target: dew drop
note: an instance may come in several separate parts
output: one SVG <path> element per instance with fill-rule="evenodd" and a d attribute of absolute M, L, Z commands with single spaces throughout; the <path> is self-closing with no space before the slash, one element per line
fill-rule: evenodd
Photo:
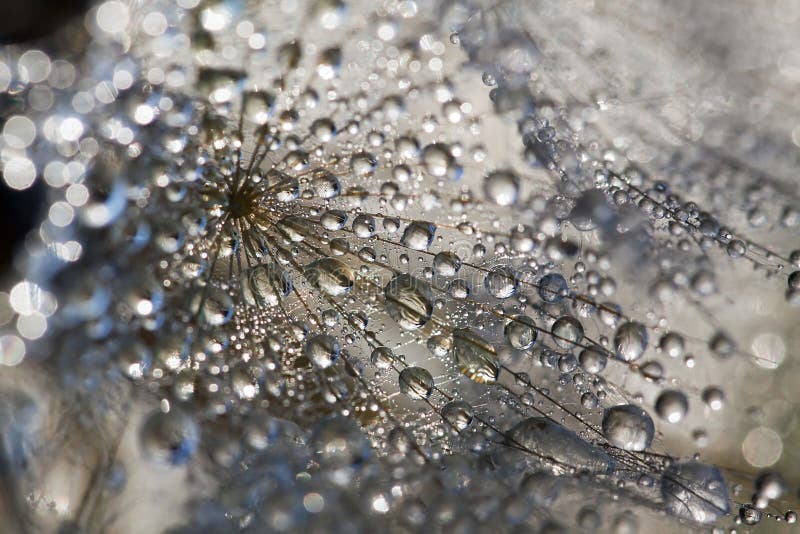
<path fill-rule="evenodd" d="M 331 172 L 325 169 L 317 169 L 312 172 L 311 185 L 318 197 L 325 200 L 336 197 L 340 194 L 341 186 L 338 177 Z"/>
<path fill-rule="evenodd" d="M 496 381 L 500 371 L 497 355 L 493 346 L 470 329 L 455 329 L 453 333 L 453 354 L 455 362 L 461 373 L 473 381 L 480 383 L 491 383 Z"/>
<path fill-rule="evenodd" d="M 578 320 L 571 316 L 566 315 L 558 318 L 553 324 L 551 328 L 551 332 L 554 342 L 560 347 L 566 349 L 570 349 L 581 342 L 583 338 L 584 332 L 582 325 Z"/>
<path fill-rule="evenodd" d="M 317 367 L 322 369 L 327 368 L 334 364 L 339 357 L 340 353 L 340 346 L 337 340 L 332 336 L 325 334 L 316 334 L 309 337 L 305 346 L 305 354 L 311 363 Z"/>
<path fill-rule="evenodd" d="M 364 214 L 360 214 L 353 220 L 352 227 L 353 231 L 357 237 L 366 239 L 371 237 L 375 234 L 376 228 L 375 219 L 371 216 Z"/>
<path fill-rule="evenodd" d="M 688 400 L 686 396 L 683 392 L 676 390 L 664 390 L 658 397 L 655 404 L 656 411 L 661 418 L 668 422 L 673 424 L 678 423 L 684 418 L 688 410 Z"/>
<path fill-rule="evenodd" d="M 645 326 L 637 322 L 626 322 L 619 327 L 615 333 L 614 342 L 616 354 L 617 358 L 627 362 L 632 362 L 641 358 L 645 351 L 647 346 L 647 332 Z"/>
<path fill-rule="evenodd" d="M 413 221 L 406 228 L 401 239 L 401 244 L 412 249 L 423 251 L 429 248 L 433 240 L 436 229 L 434 225 L 428 222 L 418 221 Z"/>
<path fill-rule="evenodd" d="M 614 468 L 614 463 L 611 457 L 601 450 L 580 438 L 577 434 L 553 421 L 544 417 L 534 417 L 522 421 L 508 431 L 507 438 L 513 447 L 522 447 L 526 450 L 541 458 L 541 462 L 551 469 L 554 475 L 562 475 L 573 469 L 595 473 L 607 474 L 612 472 Z"/>
<path fill-rule="evenodd" d="M 611 444 L 624 450 L 633 451 L 644 451 L 651 445 L 654 434 L 654 423 L 650 416 L 642 409 L 634 405 L 627 404 L 607 408 L 604 412 L 602 423 L 602 431 L 604 436 Z"/>
<path fill-rule="evenodd" d="M 424 326 L 431 318 L 433 311 L 433 296 L 430 286 L 425 282 L 406 274 L 398 274 L 386 286 L 384 290 L 385 302 L 384 306 L 387 312 L 398 324 L 402 329 L 411 330 Z"/>
<path fill-rule="evenodd" d="M 729 512 L 730 508 L 726 482 L 717 468 L 692 461 L 672 463 L 663 473 L 661 483 L 661 494 L 666 510 L 679 517 L 701 523 L 713 523 Z"/>
<path fill-rule="evenodd" d="M 460 279 L 449 282 L 446 289 L 448 295 L 452 298 L 458 300 L 464 300 L 468 298 L 470 294 L 470 288 L 467 282 Z"/>
<path fill-rule="evenodd" d="M 350 168 L 353 174 L 357 177 L 365 178 L 371 176 L 375 171 L 377 167 L 377 159 L 373 154 L 361 151 L 363 152 L 358 152 L 352 155 L 350 161 Z"/>
<path fill-rule="evenodd" d="M 474 411 L 471 405 L 464 401 L 456 400 L 448 403 L 442 407 L 441 413 L 442 417 L 455 431 L 460 432 L 467 429 L 472 425 L 474 418 Z"/>
<path fill-rule="evenodd" d="M 519 350 L 526 350 L 531 348 L 537 339 L 539 333 L 536 329 L 536 325 L 533 319 L 524 315 L 517 315 L 512 317 L 510 321 L 506 324 L 504 331 L 505 338 L 512 347 Z"/>
<path fill-rule="evenodd" d="M 167 413 L 160 410 L 154 411 L 145 419 L 141 428 L 139 438 L 144 455 L 157 462 L 173 466 L 183 465 L 192 457 L 198 448 L 200 437 L 200 432 L 197 424 L 193 418 L 187 414 L 174 408 Z"/>
<path fill-rule="evenodd" d="M 513 268 L 506 266 L 496 266 L 485 276 L 484 281 L 485 288 L 490 295 L 499 299 L 505 299 L 511 297 L 517 292 L 519 284 L 519 280 L 517 272 Z"/>
<path fill-rule="evenodd" d="M 375 348 L 371 353 L 370 360 L 375 367 L 382 370 L 390 368 L 396 361 L 396 356 L 392 350 L 383 346 Z"/>
<path fill-rule="evenodd" d="M 607 362 L 607 356 L 602 352 L 591 347 L 587 347 L 580 352 L 579 356 L 579 360 L 581 367 L 586 373 L 597 374 L 605 369 Z"/>
<path fill-rule="evenodd" d="M 659 342 L 659 348 L 668 356 L 674 358 L 678 358 L 682 356 L 684 352 L 684 339 L 678 334 L 670 332 L 663 335 Z"/>
<path fill-rule="evenodd" d="M 437 253 L 433 261 L 434 270 L 438 276 L 451 277 L 458 273 L 462 265 L 460 258 L 454 253 L 445 251 Z"/>
<path fill-rule="evenodd" d="M 551 273 L 542 277 L 539 283 L 538 294 L 543 301 L 549 303 L 556 303 L 562 300 L 563 296 L 567 289 L 567 283 L 563 276 L 558 273 Z"/>
<path fill-rule="evenodd" d="M 336 231 L 343 228 L 347 220 L 347 214 L 341 210 L 327 210 L 320 218 L 320 224 L 326 229 L 332 231 Z"/>
<path fill-rule="evenodd" d="M 406 368 L 401 371 L 398 378 L 399 382 L 400 391 L 413 399 L 418 400 L 426 399 L 431 395 L 434 385 L 434 381 L 432 376 L 425 368 L 412 366 Z"/>
<path fill-rule="evenodd" d="M 338 132 L 333 121 L 326 117 L 324 118 L 319 118 L 313 122 L 310 129 L 312 134 L 318 139 L 323 142 L 328 142 L 332 140 Z"/>
<path fill-rule="evenodd" d="M 446 145 L 439 143 L 433 143 L 425 147 L 422 152 L 422 162 L 428 173 L 435 177 L 440 178 L 446 177 L 452 180 L 456 180 L 460 178 L 461 170 L 455 162 L 455 160 L 449 149 Z"/>
<path fill-rule="evenodd" d="M 305 267 L 304 272 L 306 279 L 327 294 L 331 296 L 339 296 L 347 293 L 353 288 L 355 280 L 355 275 L 351 269 L 345 264 L 336 258 L 326 257 L 314 261 Z"/>
<path fill-rule="evenodd" d="M 275 307 L 292 291 L 292 283 L 289 274 L 273 263 L 255 266 L 243 272 L 241 283 L 242 295 L 245 302 L 251 306 L 268 307 Z"/>
<path fill-rule="evenodd" d="M 195 294 L 191 303 L 191 310 L 196 314 L 206 323 L 212 326 L 218 326 L 226 324 L 233 315 L 234 307 L 233 300 L 227 291 L 215 286 L 206 286 Z"/>
<path fill-rule="evenodd" d="M 500 170 L 489 173 L 484 180 L 484 194 L 487 199 L 497 205 L 502 206 L 510 206 L 517 203 L 519 195 L 520 181 L 517 175 L 511 171 L 507 170 Z"/>

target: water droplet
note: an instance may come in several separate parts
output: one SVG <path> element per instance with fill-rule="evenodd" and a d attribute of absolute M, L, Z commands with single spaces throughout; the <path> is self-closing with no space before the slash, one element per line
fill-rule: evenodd
<path fill-rule="evenodd" d="M 376 226 L 375 219 L 371 216 L 364 214 L 360 214 L 353 220 L 352 229 L 356 236 L 366 239 L 372 237 L 376 230 Z"/>
<path fill-rule="evenodd" d="M 399 375 L 399 384 L 400 390 L 411 398 L 419 400 L 426 399 L 431 395 L 434 385 L 434 380 L 430 373 L 424 368 L 412 366 L 402 370 Z"/>
<path fill-rule="evenodd" d="M 304 276 L 313 284 L 327 294 L 331 296 L 339 296 L 349 292 L 353 288 L 355 280 L 355 274 L 346 264 L 335 258 L 326 257 L 315 261 L 305 267 L 304 272 Z"/>
<path fill-rule="evenodd" d="M 723 359 L 728 358 L 736 352 L 736 345 L 732 338 L 726 333 L 722 331 L 718 331 L 711 339 L 709 342 L 709 347 L 715 355 Z"/>
<path fill-rule="evenodd" d="M 656 411 L 661 418 L 670 423 L 674 424 L 680 422 L 684 417 L 688 410 L 688 400 L 686 396 L 683 392 L 676 390 L 665 390 L 657 398 L 655 406 Z"/>
<path fill-rule="evenodd" d="M 704 389 L 702 393 L 702 397 L 703 401 L 711 410 L 716 411 L 723 409 L 724 405 L 724 394 L 722 390 L 716 387 L 711 386 Z"/>
<path fill-rule="evenodd" d="M 325 80 L 330 80 L 337 76 L 341 67 L 342 55 L 340 48 L 336 47 L 332 47 L 322 51 L 318 58 L 317 67 L 317 72 L 320 77 Z"/>
<path fill-rule="evenodd" d="M 312 134 L 313 135 L 323 142 L 330 142 L 337 133 L 336 127 L 333 121 L 326 117 L 317 119 L 313 122 L 310 129 Z"/>
<path fill-rule="evenodd" d="M 244 93 L 244 101 L 245 105 L 244 114 L 246 119 L 260 125 L 265 124 L 268 120 L 274 106 L 275 98 L 273 94 L 263 91 L 249 91 Z"/>
<path fill-rule="evenodd" d="M 664 353 L 670 357 L 675 358 L 681 357 L 684 352 L 684 339 L 678 334 L 670 332 L 663 335 L 659 342 L 659 347 Z"/>
<path fill-rule="evenodd" d="M 510 170 L 500 170 L 489 173 L 484 180 L 484 193 L 486 198 L 495 204 L 502 206 L 510 206 L 516 204 L 519 196 L 520 182 L 518 176 Z"/>
<path fill-rule="evenodd" d="M 218 326 L 226 324 L 233 315 L 234 307 L 233 300 L 227 291 L 215 286 L 208 286 L 199 290 L 194 296 L 191 303 L 192 312 L 198 315 L 203 321 L 212 326 Z"/>
<path fill-rule="evenodd" d="M 328 210 L 320 217 L 320 223 L 326 230 L 334 231 L 342 229 L 347 220 L 347 215 L 344 211 L 338 210 Z"/>
<path fill-rule="evenodd" d="M 273 263 L 255 266 L 243 272 L 241 284 L 242 294 L 244 301 L 251 306 L 268 307 L 277 306 L 283 298 L 287 296 L 292 290 L 292 283 L 289 274 Z"/>
<path fill-rule="evenodd" d="M 626 322 L 619 327 L 615 333 L 614 342 L 617 357 L 622 360 L 628 362 L 632 362 L 640 359 L 647 347 L 647 332 L 645 326 L 637 322 Z"/>
<path fill-rule="evenodd" d="M 425 282 L 406 274 L 401 274 L 395 276 L 386 286 L 384 290 L 386 312 L 403 328 L 409 330 L 420 328 L 430 320 L 433 312 L 433 296 L 430 286 Z"/>
<path fill-rule="evenodd" d="M 452 180 L 456 180 L 460 178 L 461 170 L 455 162 L 455 159 L 446 145 L 439 143 L 433 143 L 425 147 L 422 152 L 422 162 L 426 170 L 433 176 L 439 178 L 447 177 Z"/>
<path fill-rule="evenodd" d="M 276 226 L 291 242 L 303 242 L 310 233 L 310 223 L 305 219 L 299 216 L 290 215 L 281 219 L 277 222 Z"/>
<path fill-rule="evenodd" d="M 361 151 L 356 153 L 351 156 L 350 164 L 350 168 L 354 175 L 357 177 L 365 178 L 372 175 L 375 171 L 377 167 L 377 160 L 375 156 L 370 153 Z"/>
<path fill-rule="evenodd" d="M 338 177 L 328 170 L 322 169 L 317 169 L 312 172 L 311 185 L 318 197 L 326 200 L 336 197 L 340 194 L 341 186 Z"/>
<path fill-rule="evenodd" d="M 484 283 L 487 292 L 492 296 L 499 299 L 505 299 L 514 295 L 517 291 L 519 283 L 518 274 L 513 268 L 506 266 L 496 266 L 485 276 Z"/>
<path fill-rule="evenodd" d="M 538 336 L 538 332 L 535 327 L 537 327 L 533 319 L 524 315 L 517 315 L 512 317 L 505 327 L 504 332 L 505 337 L 509 344 L 515 349 L 524 350 L 530 349 L 534 344 Z"/>
<path fill-rule="evenodd" d="M 184 412 L 173 409 L 166 413 L 158 409 L 151 413 L 144 421 L 140 431 L 140 443 L 144 454 L 149 458 L 158 462 L 175 466 L 185 464 L 194 454 L 197 449 L 200 438 L 200 432 L 197 424 L 193 418 Z"/>
<path fill-rule="evenodd" d="M 603 435 L 611 444 L 624 450 L 633 451 L 644 451 L 651 445 L 654 434 L 654 423 L 650 416 L 642 409 L 634 405 L 627 404 L 607 408 L 604 412 L 602 423 Z"/>
<path fill-rule="evenodd" d="M 426 344 L 429 351 L 436 356 L 442 358 L 448 354 L 452 348 L 452 337 L 444 335 L 434 335 L 429 338 Z"/>
<path fill-rule="evenodd" d="M 440 276 L 451 277 L 458 273 L 461 267 L 462 263 L 459 257 L 455 253 L 445 251 L 437 253 L 433 261 L 434 271 Z"/>
<path fill-rule="evenodd" d="M 442 407 L 441 414 L 443 418 L 455 431 L 459 432 L 469 428 L 472 424 L 474 419 L 474 411 L 471 405 L 464 401 L 456 400 L 448 403 Z"/>
<path fill-rule="evenodd" d="M 713 523 L 729 512 L 730 508 L 726 483 L 718 468 L 691 461 L 673 463 L 663 473 L 661 483 L 661 494 L 666 510 L 679 517 L 700 523 Z"/>
<path fill-rule="evenodd" d="M 448 295 L 453 298 L 457 300 L 464 300 L 468 298 L 470 294 L 470 288 L 467 282 L 460 279 L 449 282 L 446 289 Z"/>
<path fill-rule="evenodd" d="M 591 347 L 587 347 L 582 350 L 579 355 L 579 360 L 581 367 L 586 373 L 597 374 L 605 369 L 607 362 L 607 357 L 603 352 Z"/>
<path fill-rule="evenodd" d="M 470 329 L 455 329 L 453 333 L 453 354 L 455 362 L 462 374 L 474 381 L 480 383 L 491 383 L 496 381 L 499 374 L 499 364 L 496 352 L 493 346 Z"/>
<path fill-rule="evenodd" d="M 421 221 L 413 221 L 406 228 L 401 239 L 401 244 L 415 250 L 427 250 L 430 246 L 433 240 L 436 228 L 433 224 Z"/>
<path fill-rule="evenodd" d="M 327 368 L 334 364 L 339 357 L 340 353 L 340 346 L 337 340 L 332 336 L 325 334 L 316 334 L 309 337 L 305 346 L 305 353 L 307 357 L 313 364 L 319 368 Z"/>
<path fill-rule="evenodd" d="M 554 475 L 562 475 L 573 469 L 595 473 L 608 474 L 614 470 L 614 461 L 606 453 L 585 441 L 572 431 L 544 417 L 534 417 L 522 421 L 508 431 L 507 437 L 512 447 L 521 447 L 537 456 L 539 460 L 552 470 Z"/>
<path fill-rule="evenodd" d="M 379 369 L 389 369 L 396 361 L 396 357 L 393 351 L 386 347 L 381 346 L 374 349 L 371 354 L 370 360 L 375 367 Z"/>
<path fill-rule="evenodd" d="M 572 316 L 564 316 L 558 317 L 551 327 L 551 332 L 554 342 L 560 347 L 566 349 L 571 349 L 582 341 L 584 333 L 583 328 L 580 322 Z"/>
<path fill-rule="evenodd" d="M 541 278 L 539 285 L 538 294 L 543 301 L 550 303 L 555 303 L 561 301 L 567 289 L 567 282 L 561 274 L 557 273 L 549 273 Z"/>

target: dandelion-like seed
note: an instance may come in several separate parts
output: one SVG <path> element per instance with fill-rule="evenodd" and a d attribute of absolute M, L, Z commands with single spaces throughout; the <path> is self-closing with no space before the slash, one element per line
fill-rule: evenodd
<path fill-rule="evenodd" d="M 618 8 L 567 4 L 540 9 L 522 2 L 425 1 L 345 2 L 156 1 L 134 6 L 110 0 L 91 7 L 77 26 L 68 25 L 38 48 L 13 45 L 0 63 L 3 181 L 11 190 L 44 191 L 44 219 L 25 239 L 16 268 L 21 277 L 0 295 L 0 356 L 10 373 L 0 392 L 0 503 L 14 532 L 296 532 L 340 530 L 477 531 L 489 523 L 502 531 L 645 531 L 796 522 L 793 407 L 792 319 L 796 314 L 800 260 L 792 232 L 800 220 L 792 181 L 780 178 L 785 155 L 765 165 L 756 160 L 779 145 L 776 132 L 755 127 L 770 112 L 719 80 L 687 81 L 706 100 L 689 103 L 672 74 L 698 74 L 707 58 L 664 52 L 663 33 L 633 23 L 653 15 L 679 24 L 688 19 L 651 0 L 627 15 Z M 662 54 L 663 72 L 647 68 L 638 51 Z M 746 101 L 749 111 L 730 115 L 728 106 Z M 780 83 L 764 101 L 781 101 Z M 778 70 L 792 77 L 791 57 Z"/>

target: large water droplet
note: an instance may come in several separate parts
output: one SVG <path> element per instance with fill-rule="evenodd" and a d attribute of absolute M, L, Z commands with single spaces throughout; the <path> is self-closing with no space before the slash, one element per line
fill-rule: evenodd
<path fill-rule="evenodd" d="M 341 210 L 327 210 L 320 218 L 320 223 L 325 229 L 333 231 L 339 230 L 344 227 L 347 220 L 347 214 Z"/>
<path fill-rule="evenodd" d="M 485 177 L 484 184 L 484 193 L 486 198 L 490 201 L 501 206 L 510 206 L 516 204 L 519 196 L 520 182 L 516 174 L 508 170 L 500 170 L 492 172 Z"/>
<path fill-rule="evenodd" d="M 479 383 L 490 383 L 496 381 L 499 373 L 499 364 L 496 352 L 493 346 L 482 338 L 476 333 L 468 329 L 458 329 L 453 331 L 453 355 L 460 372 L 472 380 Z"/>
<path fill-rule="evenodd" d="M 573 469 L 603 474 L 610 474 L 614 468 L 614 461 L 609 455 L 584 440 L 570 430 L 544 417 L 534 417 L 522 421 L 508 431 L 507 438 L 512 447 L 521 447 L 534 455 L 533 460 L 538 460 L 552 470 L 554 474 L 562 475 Z"/>
<path fill-rule="evenodd" d="M 560 347 L 566 349 L 573 348 L 583 340 L 584 331 L 580 322 L 572 316 L 565 315 L 556 319 L 551 328 L 551 332 L 554 342 Z"/>
<path fill-rule="evenodd" d="M 506 266 L 496 266 L 485 276 L 484 283 L 487 292 L 492 296 L 499 299 L 505 299 L 514 295 L 517 291 L 519 283 L 518 274 L 513 268 Z"/>
<path fill-rule="evenodd" d="M 228 322 L 233 315 L 234 307 L 233 299 L 227 291 L 215 286 L 208 286 L 197 291 L 192 300 L 191 305 L 191 309 L 193 313 L 197 314 L 200 319 L 212 326 L 219 326 Z"/>
<path fill-rule="evenodd" d="M 364 214 L 359 214 L 353 221 L 352 228 L 355 235 L 361 238 L 370 238 L 375 234 L 376 228 L 375 219 L 371 216 Z"/>
<path fill-rule="evenodd" d="M 433 143 L 425 147 L 422 152 L 422 162 L 426 170 L 433 176 L 439 178 L 446 177 L 452 180 L 460 179 L 461 171 L 449 149 L 446 145 L 439 143 Z"/>
<path fill-rule="evenodd" d="M 287 296 L 292 290 L 292 282 L 288 273 L 273 263 L 254 266 L 242 273 L 242 295 L 245 302 L 251 306 L 270 307 L 277 306 L 283 298 Z"/>
<path fill-rule="evenodd" d="M 647 332 L 645 326 L 637 322 L 626 322 L 619 327 L 615 333 L 614 342 L 617 357 L 622 360 L 628 362 L 632 362 L 638 360 L 643 354 L 647 346 Z"/>
<path fill-rule="evenodd" d="M 407 226 L 401 239 L 401 244 L 415 250 L 427 250 L 430 246 L 433 240 L 436 228 L 432 223 L 421 221 L 414 221 Z"/>
<path fill-rule="evenodd" d="M 374 173 L 377 167 L 377 160 L 375 156 L 368 152 L 357 152 L 351 156 L 350 165 L 351 170 L 356 177 L 366 178 Z"/>
<path fill-rule="evenodd" d="M 434 271 L 440 276 L 447 276 L 445 277 L 454 276 L 460 270 L 462 263 L 459 257 L 455 253 L 445 251 L 437 253 L 433 260 Z"/>
<path fill-rule="evenodd" d="M 393 351 L 387 347 L 379 346 L 374 349 L 371 354 L 370 359 L 374 366 L 379 369 L 387 369 L 396 363 L 397 359 Z"/>
<path fill-rule="evenodd" d="M 464 401 L 456 400 L 448 403 L 442 407 L 441 413 L 442 417 L 455 431 L 459 432 L 468 428 L 472 425 L 474 418 L 474 411 L 471 405 Z"/>
<path fill-rule="evenodd" d="M 730 508 L 726 483 L 718 468 L 691 461 L 671 464 L 662 475 L 661 486 L 661 494 L 666 510 L 679 517 L 701 523 L 712 523 L 728 513 Z"/>
<path fill-rule="evenodd" d="M 351 269 L 341 261 L 334 258 L 327 257 L 315 261 L 304 268 L 304 276 L 313 284 L 329 295 L 334 296 L 339 296 L 349 292 L 354 285 L 355 275 Z"/>
<path fill-rule="evenodd" d="M 567 289 L 567 282 L 561 274 L 557 273 L 549 273 L 541 278 L 539 285 L 538 294 L 543 301 L 550 303 L 555 303 L 561 301 Z"/>
<path fill-rule="evenodd" d="M 661 418 L 673 424 L 682 421 L 688 410 L 688 400 L 686 396 L 683 392 L 676 390 L 665 390 L 657 398 L 655 406 L 656 411 Z"/>
<path fill-rule="evenodd" d="M 512 317 L 510 321 L 506 324 L 504 331 L 505 338 L 512 347 L 519 350 L 526 350 L 531 348 L 537 339 L 538 333 L 534 320 L 528 316 L 522 315 L 517 315 Z"/>
<path fill-rule="evenodd" d="M 184 412 L 173 409 L 167 413 L 157 410 L 152 413 L 145 419 L 140 431 L 140 443 L 144 454 L 151 459 L 163 463 L 175 466 L 184 464 L 191 458 L 197 449 L 200 437 L 199 429 L 194 419 Z"/>
<path fill-rule="evenodd" d="M 432 376 L 426 369 L 419 367 L 407 367 L 400 372 L 399 377 L 399 385 L 401 392 L 413 399 L 426 399 L 431 395 L 434 385 L 434 381 Z"/>
<path fill-rule="evenodd" d="M 606 409 L 603 416 L 602 425 L 603 436 L 613 445 L 627 451 L 645 451 L 650 445 L 654 435 L 654 424 L 650 416 L 642 409 L 637 406 L 628 404 L 611 407 Z"/>
<path fill-rule="evenodd" d="M 433 310 L 433 296 L 430 286 L 425 282 L 406 274 L 401 274 L 395 276 L 386 286 L 384 290 L 385 302 L 385 307 L 390 316 L 403 328 L 409 330 L 420 328 L 430 320 Z"/>
<path fill-rule="evenodd" d="M 340 346 L 337 340 L 332 336 L 325 334 L 316 334 L 309 337 L 305 346 L 305 353 L 308 359 L 316 366 L 323 369 L 332 366 L 340 355 Z"/>
<path fill-rule="evenodd" d="M 312 172 L 311 185 L 318 197 L 322 199 L 328 199 L 336 197 L 340 194 L 341 186 L 338 177 L 331 172 L 325 169 L 317 169 Z"/>

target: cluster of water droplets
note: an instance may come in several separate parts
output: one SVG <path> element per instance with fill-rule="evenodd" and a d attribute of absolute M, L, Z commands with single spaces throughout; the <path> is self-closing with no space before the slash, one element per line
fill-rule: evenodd
<path fill-rule="evenodd" d="M 42 133 L 29 155 L 5 164 L 6 181 L 25 178 L 23 159 L 41 164 L 51 209 L 26 251 L 32 281 L 5 296 L 19 317 L 48 317 L 46 336 L 3 335 L 2 348 L 19 352 L 22 338 L 30 339 L 27 361 L 35 359 L 67 406 L 80 406 L 75 428 L 101 427 L 113 437 L 103 444 L 84 501 L 69 502 L 77 513 L 52 516 L 39 505 L 22 521 L 60 524 L 92 532 L 114 518 L 103 503 L 116 494 L 96 480 L 149 468 L 189 473 L 183 515 L 153 519 L 173 532 L 368 530 L 396 524 L 400 530 L 473 531 L 486 521 L 515 532 L 605 529 L 617 532 L 704 525 L 754 524 L 764 516 L 795 523 L 797 515 L 782 503 L 789 484 L 777 469 L 755 476 L 692 455 L 710 443 L 706 427 L 725 408 L 731 392 L 714 379 L 713 368 L 750 363 L 779 367 L 786 352 L 779 334 L 762 334 L 748 350 L 712 311 L 737 294 L 720 290 L 716 263 L 751 266 L 788 307 L 797 305 L 800 251 L 779 254 L 720 223 L 725 213 L 716 194 L 708 205 L 693 201 L 697 175 L 688 159 L 651 175 L 594 129 L 578 102 L 557 103 L 547 87 L 532 76 L 544 60 L 530 31 L 499 31 L 524 7 L 483 8 L 469 2 L 392 2 L 377 10 L 368 3 L 319 0 L 276 4 L 192 1 L 157 3 L 142 11 L 114 0 L 97 5 L 87 15 L 87 54 L 47 80 L 19 79 L 5 89 L 30 111 L 30 125 L 6 119 L 6 137 Z M 35 403 L 17 394 L 3 399 L 0 426 L 6 437 L 3 458 L 26 464 L 32 452 L 27 443 L 43 431 L 19 417 L 17 404 Z M 752 468 L 773 466 L 767 425 L 742 450 Z M 45 500 L 57 491 L 20 468 L 20 484 Z M 124 457 L 119 445 L 130 426 L 138 454 Z M 92 56 L 108 45 L 116 54 L 113 66 Z M 685 318 L 664 308 L 676 299 L 692 310 Z M 759 227 L 763 213 L 748 205 L 750 226 Z M 53 105 L 37 107 L 38 92 L 50 91 Z M 780 225 L 798 224 L 786 206 Z M 111 83 L 113 99 L 98 88 Z M 693 368 L 711 378 L 691 379 Z"/>

